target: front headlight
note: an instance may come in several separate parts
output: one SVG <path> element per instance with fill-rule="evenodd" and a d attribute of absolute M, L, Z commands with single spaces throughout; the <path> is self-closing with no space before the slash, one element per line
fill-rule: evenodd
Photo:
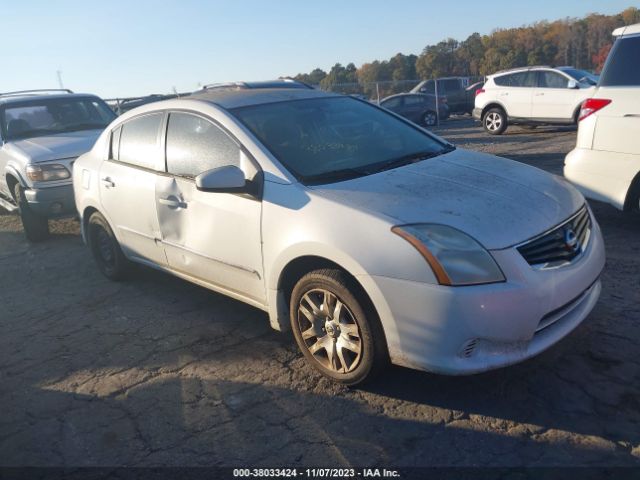
<path fill-rule="evenodd" d="M 505 281 L 505 277 L 493 258 L 486 249 L 470 236 L 452 227 L 438 224 L 413 224 L 396 226 L 390 229 L 395 233 L 411 243 L 425 259 L 431 267 L 440 284 L 454 286 L 482 284 L 500 282 Z"/>
<path fill-rule="evenodd" d="M 26 172 L 29 179 L 35 182 L 42 182 L 67 179 L 71 176 L 69 171 L 63 164 L 49 164 L 39 165 L 30 165 L 26 167 Z"/>

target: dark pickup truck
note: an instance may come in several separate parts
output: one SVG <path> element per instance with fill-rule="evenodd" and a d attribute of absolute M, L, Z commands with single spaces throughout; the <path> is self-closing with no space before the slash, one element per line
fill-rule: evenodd
<path fill-rule="evenodd" d="M 474 107 L 475 88 L 470 88 L 472 81 L 467 77 L 448 77 L 446 78 L 437 78 L 437 95 L 447 97 L 447 103 L 449 107 L 450 113 L 466 113 L 471 114 Z M 434 79 L 421 81 L 416 87 L 411 90 L 411 93 L 435 94 L 436 86 Z"/>

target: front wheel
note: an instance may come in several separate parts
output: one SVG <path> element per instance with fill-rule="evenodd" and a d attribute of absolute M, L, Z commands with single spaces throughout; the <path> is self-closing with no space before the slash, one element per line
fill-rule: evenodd
<path fill-rule="evenodd" d="M 106 219 L 98 212 L 94 212 L 88 220 L 88 243 L 97 265 L 101 272 L 109 279 L 115 281 L 123 280 L 128 272 L 129 266 L 129 262 L 124 255 L 117 240 Z"/>
<path fill-rule="evenodd" d="M 436 112 L 432 111 L 428 111 L 423 114 L 422 118 L 422 122 L 424 126 L 428 127 L 432 127 L 438 124 L 438 118 Z"/>
<path fill-rule="evenodd" d="M 507 118 L 506 114 L 503 109 L 497 108 L 492 108 L 487 112 L 483 118 L 483 126 L 486 132 L 492 135 L 500 135 L 506 130 L 507 126 Z"/>
<path fill-rule="evenodd" d="M 27 240 L 31 242 L 39 242 L 48 238 L 49 234 L 48 219 L 45 217 L 38 214 L 31 209 L 26 198 L 23 187 L 19 184 L 15 184 L 14 190 L 15 200 L 18 207 L 21 220 Z"/>
<path fill-rule="evenodd" d="M 358 296 L 349 278 L 340 270 L 327 269 L 310 272 L 300 279 L 293 289 L 290 304 L 290 319 L 295 339 L 307 362 L 328 378 L 346 385 L 355 385 L 371 379 L 386 362 L 384 335 L 378 319 L 375 315 Z"/>

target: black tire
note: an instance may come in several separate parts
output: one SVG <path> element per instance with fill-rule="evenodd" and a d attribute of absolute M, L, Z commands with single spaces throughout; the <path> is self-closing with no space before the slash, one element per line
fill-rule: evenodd
<path fill-rule="evenodd" d="M 31 242 L 38 242 L 46 240 L 49 236 L 48 218 L 47 218 L 36 213 L 30 208 L 23 189 L 20 184 L 16 184 L 14 188 L 15 201 L 18 207 L 26 238 Z"/>
<path fill-rule="evenodd" d="M 424 112 L 421 117 L 422 125 L 426 127 L 432 127 L 437 125 L 438 123 L 438 117 L 436 112 L 434 111 L 429 110 L 429 111 Z"/>
<path fill-rule="evenodd" d="M 507 129 L 508 123 L 507 116 L 504 110 L 500 108 L 496 107 L 488 110 L 483 117 L 482 123 L 484 128 L 486 132 L 492 135 L 499 135 L 503 133 Z"/>
<path fill-rule="evenodd" d="M 324 269 L 310 272 L 302 277 L 293 288 L 290 303 L 290 320 L 295 339 L 307 362 L 327 377 L 342 384 L 351 386 L 361 384 L 374 378 L 386 364 L 388 356 L 382 326 L 373 308 L 357 287 L 345 273 L 336 269 Z M 326 291 L 343 305 L 337 309 L 337 302 L 325 295 Z M 303 313 L 302 306 L 307 313 Z M 307 314 L 312 316 L 313 322 Z"/>
<path fill-rule="evenodd" d="M 118 281 L 124 279 L 129 271 L 130 263 L 123 254 L 119 244 L 113 232 L 104 216 L 98 212 L 94 212 L 89 218 L 87 232 L 88 243 L 94 258 L 101 272 L 109 279 L 113 281 Z"/>

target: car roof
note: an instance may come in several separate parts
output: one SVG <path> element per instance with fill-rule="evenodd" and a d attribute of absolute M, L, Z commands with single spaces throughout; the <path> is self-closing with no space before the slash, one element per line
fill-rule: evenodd
<path fill-rule="evenodd" d="M 342 95 L 314 89 L 294 87 L 292 88 L 239 88 L 217 88 L 198 91 L 187 97 L 182 97 L 181 100 L 197 100 L 211 103 L 226 109 L 230 109 L 249 106 L 286 101 L 319 98 L 341 97 Z"/>
<path fill-rule="evenodd" d="M 5 105 L 21 103 L 37 102 L 46 99 L 61 99 L 84 98 L 90 97 L 93 98 L 100 98 L 92 94 L 77 93 L 55 94 L 15 94 L 0 94 L 0 105 Z"/>
<path fill-rule="evenodd" d="M 619 37 L 619 36 L 636 34 L 640 33 L 640 23 L 636 24 L 635 24 L 618 28 L 613 31 L 613 36 Z"/>
<path fill-rule="evenodd" d="M 534 66 L 519 67 L 508 69 L 498 71 L 489 76 L 497 76 L 505 74 L 515 73 L 520 72 L 536 70 L 540 70 L 544 69 L 549 70 L 557 69 L 558 68 L 546 65 L 538 65 Z"/>

